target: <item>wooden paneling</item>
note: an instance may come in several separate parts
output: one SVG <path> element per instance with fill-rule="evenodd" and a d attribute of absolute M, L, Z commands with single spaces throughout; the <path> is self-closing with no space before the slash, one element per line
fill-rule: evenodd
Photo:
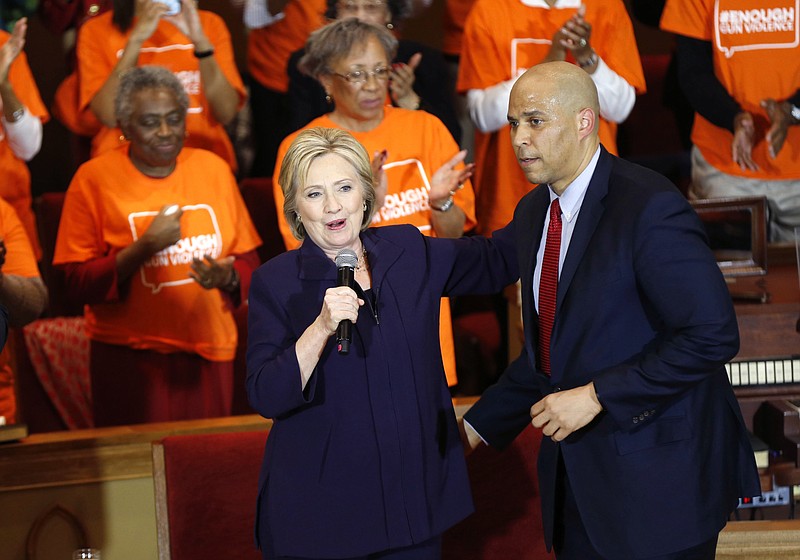
<path fill-rule="evenodd" d="M 32 435 L 21 442 L 4 444 L 0 448 L 0 492 L 7 491 L 136 478 L 150 478 L 152 474 L 151 442 L 169 435 L 181 434 L 263 430 L 269 426 L 269 421 L 257 415 L 250 415 L 215 419 L 129 426 Z"/>

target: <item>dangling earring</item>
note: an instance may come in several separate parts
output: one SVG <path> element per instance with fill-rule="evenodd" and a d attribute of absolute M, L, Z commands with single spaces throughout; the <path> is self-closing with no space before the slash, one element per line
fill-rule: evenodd
<path fill-rule="evenodd" d="M 367 205 L 365 201 L 363 204 L 363 211 L 366 212 L 367 210 Z"/>
<path fill-rule="evenodd" d="M 296 219 L 297 223 L 302 223 L 302 219 L 300 215 L 298 214 L 296 214 Z"/>

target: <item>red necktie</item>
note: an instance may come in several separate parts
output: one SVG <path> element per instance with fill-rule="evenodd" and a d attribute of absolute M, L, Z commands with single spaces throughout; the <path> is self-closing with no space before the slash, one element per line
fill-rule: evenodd
<path fill-rule="evenodd" d="M 538 347 L 540 359 L 540 367 L 549 376 L 551 372 L 550 363 L 550 343 L 556 307 L 559 265 L 562 225 L 559 199 L 553 199 L 550 208 L 550 219 L 542 265 L 538 300 L 539 320 L 539 330 Z"/>

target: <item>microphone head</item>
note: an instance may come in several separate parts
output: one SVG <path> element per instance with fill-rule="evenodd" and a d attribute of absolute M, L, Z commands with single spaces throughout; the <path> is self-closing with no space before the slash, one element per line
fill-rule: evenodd
<path fill-rule="evenodd" d="M 346 267 L 355 269 L 358 264 L 358 257 L 354 251 L 350 249 L 341 249 L 337 254 L 335 258 L 335 263 L 337 268 L 341 268 Z"/>

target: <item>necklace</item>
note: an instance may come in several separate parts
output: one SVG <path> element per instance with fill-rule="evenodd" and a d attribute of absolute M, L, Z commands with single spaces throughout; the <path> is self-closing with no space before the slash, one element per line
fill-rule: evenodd
<path fill-rule="evenodd" d="M 356 271 L 368 270 L 369 265 L 366 250 L 362 246 L 362 252 L 359 259 L 356 269 Z"/>

